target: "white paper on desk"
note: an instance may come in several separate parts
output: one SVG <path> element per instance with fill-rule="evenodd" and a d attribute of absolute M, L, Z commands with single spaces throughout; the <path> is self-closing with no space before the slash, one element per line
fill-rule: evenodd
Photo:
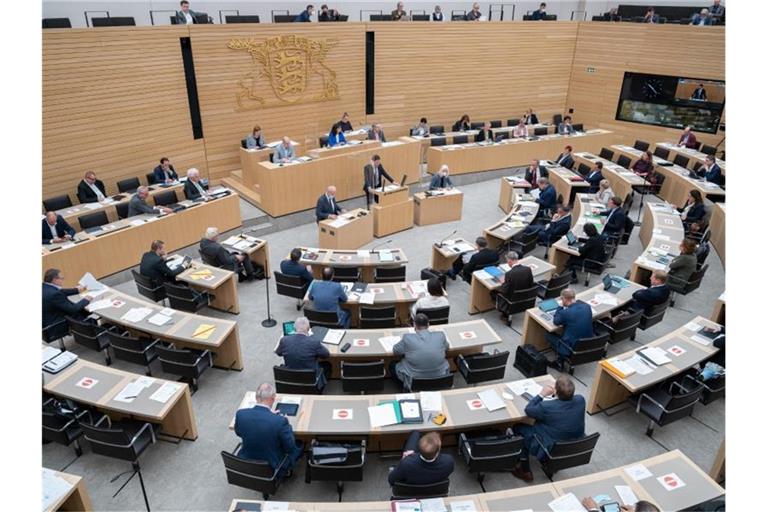
<path fill-rule="evenodd" d="M 531 379 L 526 379 L 524 380 L 507 383 L 506 382 L 506 386 L 514 393 L 519 396 L 527 392 L 528 393 L 533 396 L 539 395 L 543 387 Z"/>
<path fill-rule="evenodd" d="M 706 338 L 702 336 L 698 335 L 693 335 L 691 339 L 696 342 L 704 346 L 708 346 L 712 345 L 714 340 Z"/>
<path fill-rule="evenodd" d="M 624 374 L 625 377 L 628 377 L 633 374 L 637 371 L 633 368 L 633 366 L 624 361 L 622 361 L 617 358 L 612 358 L 608 360 L 611 365 L 619 371 Z"/>
<path fill-rule="evenodd" d="M 225 241 L 221 243 L 224 245 L 228 245 L 232 246 L 239 242 L 240 240 L 239 236 L 231 236 L 225 240 Z"/>
<path fill-rule="evenodd" d="M 332 329 L 328 329 L 322 341 L 324 343 L 334 345 L 338 345 L 342 339 L 345 333 L 345 330 Z"/>
<path fill-rule="evenodd" d="M 455 501 L 450 503 L 451 512 L 476 512 L 475 502 L 471 500 L 463 500 L 461 501 Z"/>
<path fill-rule="evenodd" d="M 362 304 L 367 304 L 371 305 L 374 304 L 376 294 L 370 291 L 367 291 L 359 295 L 359 303 Z"/>
<path fill-rule="evenodd" d="M 166 382 L 159 388 L 149 397 L 150 399 L 158 402 L 165 403 L 178 391 L 181 386 L 181 384 L 174 383 L 170 382 Z"/>
<path fill-rule="evenodd" d="M 101 299 L 103 300 L 94 301 L 88 304 L 85 308 L 90 312 L 94 312 L 103 309 L 109 308 L 113 305 L 111 299 Z"/>
<path fill-rule="evenodd" d="M 53 347 L 48 346 L 44 346 L 42 349 L 42 359 L 41 364 L 45 363 L 62 352 L 60 349 Z"/>
<path fill-rule="evenodd" d="M 289 503 L 287 502 L 267 501 L 269 502 L 264 501 L 266 502 L 262 502 L 262 511 L 266 512 L 289 511 Z"/>
<path fill-rule="evenodd" d="M 421 512 L 421 503 L 418 501 L 394 501 L 394 508 L 395 512 Z"/>
<path fill-rule="evenodd" d="M 233 246 L 236 250 L 244 251 L 248 250 L 251 246 L 250 242 L 247 240 L 242 240 L 238 242 Z"/>
<path fill-rule="evenodd" d="M 633 506 L 638 500 L 636 496 L 632 490 L 630 486 L 622 485 L 616 485 L 615 487 L 616 491 L 624 505 Z"/>
<path fill-rule="evenodd" d="M 137 323 L 141 321 L 153 312 L 150 308 L 142 307 L 137 308 L 132 308 L 127 311 L 120 319 L 130 322 Z"/>
<path fill-rule="evenodd" d="M 648 347 L 639 351 L 645 356 L 651 359 L 653 363 L 659 366 L 671 362 L 671 359 L 666 355 L 666 351 L 659 347 Z"/>
<path fill-rule="evenodd" d="M 49 508 L 58 500 L 68 492 L 69 492 L 73 485 L 64 479 L 56 475 L 54 471 L 46 468 L 42 468 L 42 486 L 43 490 L 42 495 L 42 510 L 46 510 Z"/>
<path fill-rule="evenodd" d="M 447 512 L 443 498 L 434 498 L 430 499 L 420 499 L 421 508 L 421 512 Z"/>
<path fill-rule="evenodd" d="M 698 332 L 701 328 L 702 326 L 695 322 L 690 322 L 685 325 L 686 330 L 692 330 L 690 331 Z"/>
<path fill-rule="evenodd" d="M 640 481 L 644 479 L 652 476 L 652 474 L 647 467 L 642 464 L 636 464 L 629 467 L 624 468 L 624 470 L 632 479 L 636 481 Z"/>
<path fill-rule="evenodd" d="M 169 317 L 160 313 L 156 313 L 156 314 L 149 318 L 148 321 L 151 324 L 158 326 L 162 326 L 171 321 L 172 319 Z"/>
<path fill-rule="evenodd" d="M 640 257 L 642 258 L 638 258 L 639 263 L 648 267 L 655 269 L 663 269 L 667 267 L 665 265 L 655 261 L 647 259 L 648 258 Z"/>
<path fill-rule="evenodd" d="M 577 497 L 572 493 L 568 493 L 548 503 L 548 505 L 553 512 L 587 512 Z"/>
<path fill-rule="evenodd" d="M 379 261 L 382 262 L 390 262 L 394 261 L 394 258 L 391 251 L 389 250 L 380 250 L 378 254 L 379 256 Z"/>
<path fill-rule="evenodd" d="M 506 273 L 507 272 L 510 270 L 510 266 L 506 263 L 504 263 L 498 266 L 498 268 L 504 272 Z"/>
<path fill-rule="evenodd" d="M 86 203 L 88 204 L 84 204 L 83 207 L 84 208 L 88 210 L 96 210 L 102 208 L 102 204 L 98 203 Z"/>
<path fill-rule="evenodd" d="M 368 409 L 371 427 L 379 427 L 397 424 L 397 418 L 393 404 L 391 402 L 381 405 L 368 407 Z"/>
<path fill-rule="evenodd" d="M 146 222 L 142 219 L 137 219 L 129 221 L 129 224 L 132 226 L 139 226 L 145 223 Z"/>
<path fill-rule="evenodd" d="M 126 385 L 113 399 L 113 400 L 124 403 L 132 403 L 135 399 L 145 388 L 141 383 L 133 382 Z"/>
<path fill-rule="evenodd" d="M 388 352 L 392 352 L 394 346 L 402 339 L 398 336 L 385 336 L 378 339 L 384 349 Z"/>
<path fill-rule="evenodd" d="M 455 246 L 459 251 L 460 252 L 465 252 L 474 251 L 475 249 L 473 246 L 467 243 L 461 242 L 463 243 L 460 243 Z"/>
<path fill-rule="evenodd" d="M 133 382 L 136 384 L 142 387 L 143 388 L 147 388 L 151 386 L 151 385 L 155 383 L 156 379 L 151 377 L 145 376 L 143 376 L 138 378 Z"/>
<path fill-rule="evenodd" d="M 338 217 L 340 218 L 335 219 L 328 223 L 329 227 L 338 228 L 339 228 L 349 223 L 350 221 L 345 218 L 344 218 Z"/>
<path fill-rule="evenodd" d="M 442 410 L 442 397 L 441 392 L 437 391 L 431 392 L 423 391 L 419 393 L 419 398 L 421 402 L 422 408 L 425 411 L 429 411 L 434 412 Z"/>
<path fill-rule="evenodd" d="M 616 296 L 612 294 L 608 293 L 597 293 L 594 298 L 598 300 L 600 303 L 609 305 L 614 306 L 618 305 L 618 300 Z"/>
<path fill-rule="evenodd" d="M 639 375 L 646 375 L 652 373 L 653 369 L 649 365 L 643 358 L 636 354 L 626 360 L 623 362 L 627 365 Z"/>
<path fill-rule="evenodd" d="M 414 393 L 401 393 L 395 395 L 395 400 L 399 401 L 402 400 L 416 400 L 416 394 Z"/>
<path fill-rule="evenodd" d="M 105 291 L 106 286 L 98 281 L 90 272 L 86 272 L 81 278 L 78 283 L 86 289 L 88 293 L 98 291 L 104 289 Z"/>
<path fill-rule="evenodd" d="M 370 252 L 367 250 L 357 250 L 356 253 L 359 258 L 365 258 L 370 256 Z"/>
<path fill-rule="evenodd" d="M 478 396 L 481 400 L 486 409 L 491 412 L 501 409 L 505 407 L 505 403 L 504 402 L 495 389 L 491 388 L 477 393 Z"/>

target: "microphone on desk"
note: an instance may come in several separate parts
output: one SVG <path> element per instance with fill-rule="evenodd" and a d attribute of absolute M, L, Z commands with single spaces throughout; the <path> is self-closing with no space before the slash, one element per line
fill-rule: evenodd
<path fill-rule="evenodd" d="M 438 243 L 436 244 L 439 248 L 443 247 L 443 245 L 444 241 L 453 235 L 457 233 L 458 230 L 456 229 L 455 228 L 452 232 L 445 237 Z"/>
<path fill-rule="evenodd" d="M 392 242 L 392 239 L 390 239 L 378 244 L 372 248 L 370 250 L 371 253 L 375 252 L 376 249 L 383 246 L 388 244 Z"/>

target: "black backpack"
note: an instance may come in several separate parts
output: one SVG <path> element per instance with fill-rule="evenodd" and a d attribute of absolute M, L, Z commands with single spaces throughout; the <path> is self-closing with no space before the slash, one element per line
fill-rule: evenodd
<path fill-rule="evenodd" d="M 530 345 L 522 345 L 517 347 L 514 363 L 514 367 L 516 368 L 524 375 L 528 378 L 544 375 L 547 373 L 547 359 L 536 349 Z"/>

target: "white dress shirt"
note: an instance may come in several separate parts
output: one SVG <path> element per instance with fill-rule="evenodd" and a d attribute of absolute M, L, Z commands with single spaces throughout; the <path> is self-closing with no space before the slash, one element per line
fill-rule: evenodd
<path fill-rule="evenodd" d="M 106 199 L 105 195 L 101 192 L 101 190 L 97 187 L 95 183 L 92 184 L 86 181 L 86 182 L 96 195 L 97 196 L 97 200 L 100 202 Z"/>

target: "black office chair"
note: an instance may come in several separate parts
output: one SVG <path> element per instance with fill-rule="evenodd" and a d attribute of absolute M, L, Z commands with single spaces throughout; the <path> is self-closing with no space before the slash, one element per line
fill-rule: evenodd
<path fill-rule="evenodd" d="M 116 497 L 133 477 L 138 474 L 143 497 L 147 511 L 151 510 L 149 504 L 139 462 L 139 458 L 148 447 L 155 442 L 155 435 L 151 424 L 146 422 L 123 420 L 116 422 L 111 422 L 108 416 L 104 415 L 96 424 L 80 423 L 84 438 L 90 443 L 92 451 L 97 454 L 116 459 L 128 461 L 132 464 L 132 471 L 129 477 L 112 497 Z M 113 478 L 112 482 L 128 472 L 124 472 Z M 106 421 L 107 426 L 100 426 Z"/>
<path fill-rule="evenodd" d="M 589 463 L 600 434 L 596 432 L 578 440 L 568 441 L 556 441 L 553 446 L 548 449 L 537 433 L 533 435 L 544 453 L 544 460 L 541 461 L 542 469 L 551 482 L 554 474 L 558 471 L 565 469 L 581 466 Z"/>
<path fill-rule="evenodd" d="M 541 281 L 537 282 L 538 289 L 537 294 L 540 299 L 546 299 L 559 297 L 561 291 L 570 285 L 571 274 L 566 271 L 560 274 L 553 274 L 548 281 Z"/>
<path fill-rule="evenodd" d="M 71 28 L 71 22 L 69 18 L 42 18 L 42 29 L 65 28 Z"/>
<path fill-rule="evenodd" d="M 311 326 L 322 326 L 334 329 L 340 327 L 340 321 L 336 311 L 321 311 L 317 310 L 310 304 L 304 306 L 303 312 L 305 317 L 307 318 Z"/>
<path fill-rule="evenodd" d="M 322 394 L 323 389 L 319 387 L 320 383 L 320 374 L 313 369 L 303 369 L 299 370 L 287 368 L 281 365 L 273 366 L 276 393 L 299 394 Z"/>
<path fill-rule="evenodd" d="M 136 191 L 140 186 L 140 182 L 138 177 L 131 178 L 125 179 L 117 182 L 117 188 L 120 193 L 132 193 Z"/>
<path fill-rule="evenodd" d="M 107 215 L 105 211 L 98 211 L 78 217 L 78 221 L 82 230 L 86 230 L 102 226 L 108 224 L 109 222 Z"/>
<path fill-rule="evenodd" d="M 129 202 L 121 202 L 116 204 L 115 205 L 116 213 L 119 220 L 128 218 L 129 214 Z"/>
<path fill-rule="evenodd" d="M 574 375 L 574 368 L 577 366 L 599 361 L 603 359 L 607 352 L 607 346 L 610 341 L 610 334 L 606 331 L 593 336 L 579 339 L 571 348 L 560 339 L 558 339 L 556 350 L 559 355 L 565 353 L 563 359 L 565 364 L 564 367 L 570 375 Z"/>
<path fill-rule="evenodd" d="M 470 129 L 475 130 L 479 130 L 483 128 L 484 126 L 484 122 L 482 121 L 478 122 L 471 122 L 470 125 Z"/>
<path fill-rule="evenodd" d="M 538 241 L 538 233 L 536 232 L 526 233 L 524 230 L 522 233 L 511 239 L 507 243 L 506 250 L 515 250 L 521 258 L 535 249 Z"/>
<path fill-rule="evenodd" d="M 361 280 L 361 271 L 360 267 L 334 267 L 333 282 L 357 282 Z"/>
<path fill-rule="evenodd" d="M 615 244 L 618 243 L 616 239 L 613 240 L 614 244 L 609 247 L 610 239 L 606 244 L 606 252 L 604 260 L 601 261 L 584 258 L 582 262 L 581 272 L 585 278 L 584 285 L 588 287 L 590 282 L 590 275 L 595 275 L 599 276 L 605 272 L 607 268 L 613 253 L 615 252 Z"/>
<path fill-rule="evenodd" d="M 158 184 L 158 182 L 154 174 L 154 172 L 150 172 L 145 175 L 147 182 L 147 184 L 151 186 L 152 185 Z"/>
<path fill-rule="evenodd" d="M 386 373 L 384 360 L 364 362 L 355 362 L 341 361 L 340 374 L 342 386 L 342 390 L 346 393 L 380 393 L 383 389 Z"/>
<path fill-rule="evenodd" d="M 504 379 L 506 366 L 509 356 L 509 351 L 500 352 L 497 350 L 493 354 L 487 353 L 471 354 L 465 355 L 461 354 L 457 357 L 456 364 L 458 371 L 462 376 L 468 385 Z"/>
<path fill-rule="evenodd" d="M 670 298 L 670 306 L 674 307 L 676 299 L 674 295 L 679 294 L 685 296 L 699 288 L 708 268 L 708 264 L 705 264 L 692 273 L 686 282 L 684 282 L 673 276 L 669 278 L 667 283 L 672 290 Z"/>
<path fill-rule="evenodd" d="M 106 332 L 112 350 L 116 359 L 121 360 L 145 367 L 145 375 L 152 376 L 150 365 L 158 356 L 155 346 L 159 343 L 158 339 L 132 336 L 129 331 L 123 331 L 116 328 Z"/>
<path fill-rule="evenodd" d="M 645 330 L 659 323 L 663 320 L 666 311 L 670 304 L 670 300 L 664 301 L 664 303 L 650 307 L 643 311 L 640 320 L 638 327 L 641 330 Z"/>
<path fill-rule="evenodd" d="M 631 166 L 631 159 L 628 157 L 622 154 L 618 155 L 617 164 L 621 167 L 629 170 Z"/>
<path fill-rule="evenodd" d="M 260 23 L 260 17 L 257 15 L 226 15 L 224 18 L 226 24 L 245 23 Z"/>
<path fill-rule="evenodd" d="M 556 21 L 557 19 L 557 15 L 548 14 L 543 17 L 543 21 Z"/>
<path fill-rule="evenodd" d="M 46 199 L 43 200 L 43 207 L 46 212 L 59 210 L 73 206 L 70 197 L 66 194 L 63 195 L 57 196 Z"/>
<path fill-rule="evenodd" d="M 261 492 L 264 500 L 268 500 L 271 495 L 275 495 L 284 477 L 288 472 L 291 465 L 290 457 L 285 455 L 278 466 L 273 470 L 267 461 L 241 458 L 233 454 L 222 450 L 221 454 L 227 478 L 229 484 Z"/>
<path fill-rule="evenodd" d="M 519 118 L 512 118 L 507 120 L 507 126 L 511 126 L 513 127 L 518 125 L 520 120 Z"/>
<path fill-rule="evenodd" d="M 221 268 L 221 265 L 218 260 L 213 257 L 212 257 L 205 253 L 200 249 L 198 247 L 198 252 L 203 262 L 204 263 L 211 266 L 219 268 Z"/>
<path fill-rule="evenodd" d="M 588 165 L 581 163 L 579 163 L 577 168 L 577 172 L 583 176 L 587 176 L 590 173 L 591 169 Z"/>
<path fill-rule="evenodd" d="M 611 345 L 624 340 L 634 340 L 637 328 L 639 327 L 643 311 L 641 310 L 633 311 L 629 310 L 622 313 L 615 317 L 615 323 L 609 318 L 596 320 L 596 332 L 601 333 L 608 333 Z"/>
<path fill-rule="evenodd" d="M 329 136 L 325 135 L 321 135 L 323 136 L 320 136 L 318 141 L 320 149 L 328 146 L 329 144 Z"/>
<path fill-rule="evenodd" d="M 273 23 L 290 23 L 294 21 L 294 19 L 298 16 L 295 14 L 289 14 L 285 15 L 273 15 Z"/>
<path fill-rule="evenodd" d="M 134 17 L 92 17 L 91 22 L 93 27 L 104 27 L 127 26 L 136 26 Z"/>
<path fill-rule="evenodd" d="M 536 136 L 540 136 L 547 135 L 548 131 L 548 128 L 544 127 L 536 127 L 538 128 L 534 128 L 534 135 Z"/>
<path fill-rule="evenodd" d="M 465 144 L 469 142 L 469 138 L 468 135 L 454 135 L 453 137 L 452 144 Z"/>
<path fill-rule="evenodd" d="M 502 121 L 500 120 L 493 120 L 489 122 L 492 129 L 495 128 L 501 128 L 502 126 Z"/>
<path fill-rule="evenodd" d="M 725 397 L 726 378 L 725 374 L 717 376 L 705 381 L 699 379 L 693 374 L 690 373 L 685 375 L 680 383 L 683 388 L 687 391 L 694 391 L 698 387 L 702 387 L 702 392 L 699 400 L 702 405 L 707 405 L 721 398 Z"/>
<path fill-rule="evenodd" d="M 439 146 L 445 146 L 446 144 L 446 137 L 434 137 L 430 138 L 430 146 L 434 147 Z"/>
<path fill-rule="evenodd" d="M 302 301 L 306 294 L 310 284 L 310 282 L 304 280 L 298 276 L 291 276 L 283 274 L 275 270 L 274 272 L 277 294 L 290 297 L 297 299 L 296 309 L 300 310 L 302 306 Z"/>
<path fill-rule="evenodd" d="M 673 163 L 680 166 L 684 168 L 687 168 L 688 164 L 689 164 L 690 160 L 689 158 L 679 154 L 678 154 L 673 158 Z"/>
<path fill-rule="evenodd" d="M 178 198 L 175 190 L 166 190 L 168 191 L 159 192 L 153 196 L 154 201 L 156 206 L 166 206 L 173 205 L 178 203 Z"/>
<path fill-rule="evenodd" d="M 63 471 L 83 453 L 79 440 L 82 434 L 79 421 L 84 420 L 92 421 L 90 410 L 79 408 L 75 403 L 68 400 L 60 400 L 53 398 L 49 398 L 44 401 L 42 409 L 42 438 L 47 441 L 73 447 L 76 457 L 59 471 Z"/>
<path fill-rule="evenodd" d="M 650 144 L 644 141 L 640 140 L 636 140 L 633 146 L 637 150 L 645 152 L 649 150 L 650 146 Z"/>
<path fill-rule="evenodd" d="M 197 291 L 187 286 L 183 286 L 168 282 L 164 282 L 163 285 L 167 299 L 171 308 L 192 313 L 194 313 L 209 305 L 213 297 L 209 293 Z"/>
<path fill-rule="evenodd" d="M 698 247 L 695 249 L 694 254 L 697 259 L 697 265 L 700 267 L 704 265 L 711 251 L 709 242 L 700 242 Z"/>
<path fill-rule="evenodd" d="M 701 152 L 706 154 L 709 155 L 715 155 L 717 150 L 715 147 L 704 144 L 704 145 L 701 146 Z"/>
<path fill-rule="evenodd" d="M 646 416 L 649 421 L 645 434 L 652 438 L 655 425 L 662 427 L 691 415 L 696 404 L 702 395 L 703 387 L 699 386 L 688 390 L 677 382 L 672 382 L 668 391 L 661 387 L 644 392 L 633 399 L 636 413 Z"/>
<path fill-rule="evenodd" d="M 563 121 L 563 116 L 560 114 L 554 114 L 553 117 L 553 125 L 556 127 L 558 127 L 560 123 L 564 122 Z"/>
<path fill-rule="evenodd" d="M 161 363 L 161 367 L 164 372 L 181 377 L 181 381 L 189 383 L 192 393 L 197 392 L 199 379 L 204 372 L 209 368 L 213 366 L 213 354 L 208 350 L 199 350 L 186 348 L 182 349 L 178 349 L 171 345 L 156 344 L 155 349 Z"/>
<path fill-rule="evenodd" d="M 519 462 L 524 444 L 523 438 L 515 435 L 509 427 L 503 434 L 479 436 L 465 433 L 461 433 L 458 440 L 459 450 L 467 465 L 470 473 L 476 473 L 478 481 L 483 492 L 487 492 L 484 486 L 484 475 L 489 472 L 505 472 L 512 471 Z"/>
<path fill-rule="evenodd" d="M 366 440 L 354 441 L 320 441 L 313 439 L 310 444 L 309 451 L 306 458 L 305 482 L 311 484 L 312 480 L 321 481 L 332 481 L 336 482 L 338 501 L 341 502 L 345 481 L 363 481 L 363 469 L 365 461 L 366 445 Z M 330 449 L 334 453 L 328 453 Z"/>
<path fill-rule="evenodd" d="M 444 376 L 433 378 L 412 378 L 411 384 L 409 389 L 406 390 L 409 392 L 434 391 L 439 391 L 453 388 L 454 376 L 453 372 Z"/>
<path fill-rule="evenodd" d="M 450 483 L 448 479 L 434 484 L 419 485 L 396 482 L 392 487 L 392 493 L 391 500 L 420 499 L 438 498 L 448 496 Z"/>
<path fill-rule="evenodd" d="M 445 130 L 444 125 L 433 125 L 429 127 L 429 133 L 433 135 L 440 134 L 444 134 Z"/>
<path fill-rule="evenodd" d="M 539 291 L 538 285 L 527 289 L 516 290 L 508 297 L 500 293 L 496 294 L 496 309 L 505 316 L 507 325 L 511 325 L 511 319 L 512 315 L 523 312 L 535 306 Z"/>
<path fill-rule="evenodd" d="M 106 333 L 108 329 L 103 326 L 97 324 L 76 319 L 71 317 L 67 317 L 70 332 L 75 342 L 84 347 L 97 352 L 102 352 L 105 358 L 105 362 L 107 366 L 111 365 L 111 357 L 109 351 L 109 339 Z"/>
<path fill-rule="evenodd" d="M 611 150 L 607 148 L 603 147 L 598 155 L 602 158 L 608 160 L 613 160 L 614 152 Z"/>
<path fill-rule="evenodd" d="M 69 324 L 66 318 L 42 328 L 42 341 L 48 344 L 58 341 L 61 350 L 66 350 L 66 348 L 63 340 L 69 333 Z"/>
<path fill-rule="evenodd" d="M 166 293 L 163 284 L 157 283 L 151 279 L 144 276 L 134 269 L 132 269 L 131 272 L 137 288 L 138 293 L 154 302 L 163 302 L 166 298 Z"/>
<path fill-rule="evenodd" d="M 659 146 L 656 146 L 653 152 L 653 155 L 665 160 L 669 160 L 668 159 L 670 153 L 669 150 Z"/>
<path fill-rule="evenodd" d="M 429 325 L 436 325 L 447 324 L 449 323 L 450 309 L 450 305 L 442 307 L 436 308 L 430 308 L 418 309 L 416 312 L 417 314 L 421 313 L 426 315 L 429 320 Z"/>
<path fill-rule="evenodd" d="M 360 305 L 359 310 L 359 328 L 364 329 L 383 329 L 397 326 L 397 312 L 395 306 L 370 306 Z"/>
<path fill-rule="evenodd" d="M 397 267 L 374 267 L 374 283 L 381 283 L 404 282 L 406 279 L 406 266 L 401 266 Z"/>
<path fill-rule="evenodd" d="M 699 169 L 704 165 L 701 162 L 695 161 L 692 166 L 692 169 L 693 171 L 698 173 Z"/>

